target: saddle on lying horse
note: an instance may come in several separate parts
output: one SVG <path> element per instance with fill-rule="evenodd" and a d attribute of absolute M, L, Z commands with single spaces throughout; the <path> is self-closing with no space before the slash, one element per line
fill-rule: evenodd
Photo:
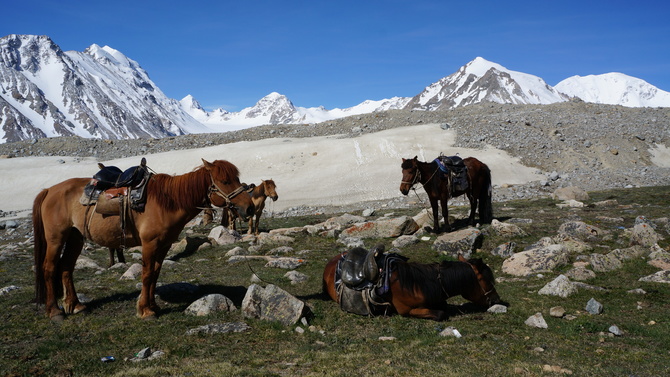
<path fill-rule="evenodd" d="M 445 179 L 451 175 L 452 185 L 451 189 L 454 191 L 466 191 L 469 185 L 467 179 L 467 167 L 460 156 L 445 156 L 441 154 L 434 161 L 438 163 L 438 167 L 443 174 L 442 177 Z"/>
<path fill-rule="evenodd" d="M 394 254 L 384 254 L 384 245 L 378 245 L 369 251 L 359 247 L 350 250 L 338 263 L 335 273 L 335 286 L 338 293 L 340 308 L 345 311 L 361 315 L 373 315 L 378 307 L 389 305 L 383 297 L 389 288 L 389 279 L 393 261 L 398 260 L 407 260 L 407 258 Z"/>
<path fill-rule="evenodd" d="M 118 215 L 123 211 L 124 200 L 128 200 L 130 208 L 137 211 L 143 211 L 146 200 L 146 186 L 149 179 L 152 175 L 146 165 L 146 159 L 142 157 L 140 165 L 129 168 L 124 171 L 115 166 L 106 166 L 100 163 L 98 165 L 100 169 L 85 187 L 84 192 L 80 200 L 81 204 L 86 205 L 96 205 L 96 212 L 108 215 Z"/>

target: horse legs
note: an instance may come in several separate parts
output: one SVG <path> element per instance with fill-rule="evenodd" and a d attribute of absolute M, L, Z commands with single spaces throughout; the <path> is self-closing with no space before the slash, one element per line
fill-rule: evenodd
<path fill-rule="evenodd" d="M 137 316 L 143 319 L 155 319 L 159 308 L 155 301 L 155 293 L 156 285 L 160 272 L 162 266 L 162 262 L 169 249 L 169 245 L 166 247 L 159 247 L 153 242 L 142 242 L 142 260 L 143 264 L 142 279 L 142 288 L 140 296 L 137 303 Z"/>
<path fill-rule="evenodd" d="M 433 221 L 434 222 L 433 231 L 435 233 L 440 233 L 441 228 L 440 227 L 439 223 L 438 206 L 438 201 L 437 199 L 429 198 L 432 209 Z M 445 218 L 445 222 L 447 225 L 447 227 L 449 227 L 448 220 L 448 218 Z M 444 207 L 443 210 L 444 212 Z"/>
<path fill-rule="evenodd" d="M 86 306 L 80 303 L 76 293 L 73 278 L 73 273 L 75 265 L 84 245 L 84 238 L 77 232 L 73 231 L 70 234 L 65 244 L 64 251 L 59 263 L 59 269 L 64 292 L 63 307 L 66 314 L 76 314 L 86 309 Z"/>
<path fill-rule="evenodd" d="M 415 307 L 409 306 L 399 300 L 393 300 L 392 303 L 398 314 L 402 316 L 415 318 L 428 319 L 436 321 L 442 321 L 447 319 L 447 315 L 445 311 L 441 310 L 425 308 L 426 307 Z"/>
<path fill-rule="evenodd" d="M 478 203 L 478 200 L 476 196 L 468 192 L 467 196 L 469 200 L 470 204 L 469 224 L 474 227 L 476 225 L 475 216 Z M 480 212 L 480 219 L 482 218 L 482 214 Z"/>
<path fill-rule="evenodd" d="M 62 235 L 55 238 L 49 239 L 46 249 L 45 258 L 43 264 L 43 271 L 36 271 L 36 273 L 42 273 L 44 278 L 45 286 L 45 310 L 46 314 L 53 321 L 58 322 L 63 320 L 63 311 L 59 309 L 57 301 L 61 293 L 61 281 L 58 281 L 60 264 L 60 252 L 65 242 L 60 238 Z"/>
<path fill-rule="evenodd" d="M 442 209 L 442 214 L 445 224 L 445 228 L 446 232 L 451 232 L 452 228 L 449 222 L 448 207 L 448 198 L 443 198 L 440 202 Z M 437 212 L 437 208 L 435 206 L 435 211 L 433 212 Z"/>
<path fill-rule="evenodd" d="M 115 263 L 115 257 L 114 255 L 116 254 L 119 263 L 126 263 L 122 248 L 109 248 L 109 254 L 110 258 L 109 267 L 113 266 Z"/>

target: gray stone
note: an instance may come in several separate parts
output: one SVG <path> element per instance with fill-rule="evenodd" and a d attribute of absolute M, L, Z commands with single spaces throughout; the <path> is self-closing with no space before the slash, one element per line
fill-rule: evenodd
<path fill-rule="evenodd" d="M 494 255 L 499 256 L 503 258 L 508 258 L 512 256 L 515 252 L 516 247 L 516 243 L 511 241 L 510 242 L 506 242 L 498 246 L 492 250 L 491 249 L 491 254 Z"/>
<path fill-rule="evenodd" d="M 460 338 L 462 337 L 461 333 L 454 327 L 450 326 L 441 331 L 439 335 L 445 337 L 453 337 Z"/>
<path fill-rule="evenodd" d="M 639 245 L 645 247 L 650 247 L 656 244 L 656 243 L 663 238 L 654 230 L 652 226 L 644 222 L 642 222 L 635 225 L 632 230 L 631 234 L 630 245 Z"/>
<path fill-rule="evenodd" d="M 392 246 L 397 248 L 401 248 L 418 243 L 421 240 L 414 235 L 403 235 L 393 240 L 392 245 Z"/>
<path fill-rule="evenodd" d="M 290 280 L 292 285 L 298 284 L 304 282 L 308 280 L 308 275 L 295 271 L 289 271 L 283 276 Z"/>
<path fill-rule="evenodd" d="M 83 255 L 80 255 L 76 262 L 75 267 L 76 271 L 77 270 L 88 268 L 92 269 L 101 270 L 102 268 L 95 261 L 88 257 Z"/>
<path fill-rule="evenodd" d="M 638 281 L 645 282 L 649 282 L 666 283 L 666 284 L 670 283 L 670 270 L 662 270 L 650 275 L 638 279 Z"/>
<path fill-rule="evenodd" d="M 616 336 L 623 336 L 624 334 L 624 333 L 618 326 L 614 325 L 613 325 L 609 327 L 608 331 Z"/>
<path fill-rule="evenodd" d="M 227 322 L 229 323 L 209 324 L 205 325 L 195 328 L 191 329 L 186 332 L 187 335 L 203 334 L 207 334 L 228 333 L 232 332 L 236 333 L 249 331 L 252 328 L 244 322 Z"/>
<path fill-rule="evenodd" d="M 514 224 L 503 223 L 495 219 L 493 219 L 491 223 L 491 227 L 496 234 L 505 237 L 510 237 L 525 236 L 528 234 L 518 226 Z"/>
<path fill-rule="evenodd" d="M 551 317 L 558 318 L 562 318 L 565 314 L 566 313 L 565 309 L 561 306 L 554 306 L 556 307 L 551 307 L 549 313 Z"/>
<path fill-rule="evenodd" d="M 554 244 L 552 245 L 542 246 L 514 254 L 509 258 L 503 261 L 502 270 L 504 273 L 516 276 L 526 276 L 537 273 L 553 271 L 555 268 L 566 265 L 569 260 L 569 256 L 564 246 Z"/>
<path fill-rule="evenodd" d="M 280 288 L 271 284 L 264 288 L 253 283 L 248 289 L 246 294 L 243 300 L 241 309 L 243 314 L 246 318 L 259 318 L 263 320 L 276 321 L 288 326 L 296 324 L 299 320 L 305 310 L 305 303 Z"/>
<path fill-rule="evenodd" d="M 407 235 L 415 233 L 420 228 L 410 216 L 402 216 L 396 218 L 386 219 L 382 219 L 375 221 L 369 221 L 355 224 L 347 228 L 342 231 L 342 236 L 349 237 L 372 238 L 385 238 L 398 237 L 403 235 Z"/>
<path fill-rule="evenodd" d="M 565 298 L 577 292 L 577 289 L 570 281 L 566 276 L 561 274 L 538 291 L 538 294 L 543 295 L 550 295 L 557 296 Z"/>
<path fill-rule="evenodd" d="M 120 278 L 120 280 L 135 280 L 141 275 L 142 271 L 142 265 L 138 263 L 133 263 Z"/>
<path fill-rule="evenodd" d="M 456 258 L 460 253 L 465 259 L 470 258 L 473 252 L 481 246 L 483 235 L 477 228 L 467 228 L 460 230 L 443 234 L 438 237 L 433 244 L 432 248 L 442 254 Z"/>
<path fill-rule="evenodd" d="M 571 269 L 564 274 L 570 279 L 581 281 L 589 280 L 595 278 L 596 276 L 595 272 L 582 266 L 578 266 Z"/>
<path fill-rule="evenodd" d="M 506 313 L 507 311 L 507 307 L 504 305 L 498 304 L 494 304 L 496 305 L 493 305 L 487 309 L 487 312 L 492 313 Z"/>
<path fill-rule="evenodd" d="M 612 271 L 618 269 L 622 267 L 622 262 L 610 253 L 611 254 L 590 254 L 590 264 L 592 268 L 595 272 L 607 272 Z"/>
<path fill-rule="evenodd" d="M 569 237 L 575 239 L 583 241 L 596 241 L 601 236 L 608 233 L 607 232 L 599 228 L 585 223 L 581 221 L 569 221 L 561 225 L 558 232 L 560 236 L 561 235 Z"/>
<path fill-rule="evenodd" d="M 573 186 L 568 187 L 559 188 L 554 191 L 551 196 L 553 200 L 557 200 L 566 201 L 571 200 L 584 201 L 589 200 L 589 195 L 583 189 Z"/>
<path fill-rule="evenodd" d="M 305 264 L 305 260 L 301 258 L 289 257 L 277 257 L 269 259 L 265 266 L 266 267 L 273 268 L 290 269 L 294 269 L 304 264 Z"/>
<path fill-rule="evenodd" d="M 531 327 L 547 329 L 548 325 L 540 312 L 537 313 L 531 316 L 524 322 L 526 325 Z"/>
<path fill-rule="evenodd" d="M 587 303 L 585 310 L 589 313 L 594 315 L 601 314 L 603 310 L 603 305 L 597 301 L 593 298 L 591 298 Z"/>
<path fill-rule="evenodd" d="M 222 226 L 217 226 L 212 229 L 209 234 L 208 237 L 213 244 L 220 245 L 227 245 L 239 242 L 242 238 L 238 232 L 229 229 Z"/>
<path fill-rule="evenodd" d="M 197 300 L 187 307 L 184 313 L 197 316 L 205 316 L 218 311 L 235 311 L 236 308 L 232 300 L 221 294 L 210 294 Z"/>

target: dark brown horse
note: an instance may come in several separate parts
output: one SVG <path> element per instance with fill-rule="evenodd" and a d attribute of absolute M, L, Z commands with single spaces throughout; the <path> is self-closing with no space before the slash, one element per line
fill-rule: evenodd
<path fill-rule="evenodd" d="M 468 221 L 471 226 L 476 226 L 475 215 L 478 206 L 480 223 L 489 223 L 493 220 L 492 201 L 492 193 L 491 172 L 487 165 L 473 157 L 462 159 L 467 169 L 467 188 L 463 191 L 454 190 L 451 184 L 451 180 L 442 178 L 442 173 L 436 161 L 428 162 L 419 161 L 416 156 L 411 159 L 402 159 L 402 179 L 400 187 L 402 194 L 407 195 L 416 183 L 421 183 L 427 194 L 431 205 L 434 225 L 432 231 L 436 233 L 441 233 L 438 212 L 438 201 L 442 208 L 442 214 L 447 232 L 451 231 L 448 215 L 448 199 L 465 194 L 470 202 L 470 213 Z"/>
<path fill-rule="evenodd" d="M 240 184 L 238 169 L 228 161 L 218 160 L 211 163 L 203 160 L 204 165 L 189 173 L 177 176 L 154 174 L 147 184 L 145 211 L 141 212 L 127 211 L 124 230 L 122 229 L 120 216 L 100 215 L 88 206 L 84 206 L 78 202 L 90 178 L 75 178 L 66 180 L 40 192 L 35 199 L 33 207 L 33 220 L 35 249 L 36 297 L 38 304 L 45 303 L 46 315 L 55 321 L 62 320 L 64 315 L 80 312 L 86 308 L 77 298 L 72 275 L 76 261 L 86 240 L 113 249 L 142 245 L 142 289 L 137 304 L 137 315 L 142 318 L 155 318 L 159 309 L 155 301 L 155 289 L 164 259 L 172 243 L 176 241 L 183 227 L 204 208 L 211 204 L 219 207 L 233 203 L 240 213 L 248 217 L 255 211 L 249 195 L 237 195 L 246 188 Z M 59 309 L 57 299 L 63 295 L 63 310 Z"/>
<path fill-rule="evenodd" d="M 461 296 L 479 306 L 486 308 L 501 302 L 500 298 L 494 286 L 494 279 L 492 271 L 481 259 L 474 259 L 466 260 L 459 255 L 459 261 L 447 261 L 440 263 L 425 264 L 409 262 L 400 259 L 392 262 L 388 271 L 377 275 L 373 281 L 376 299 L 375 305 L 377 310 L 387 305 L 395 312 L 404 316 L 441 321 L 447 319 L 447 299 L 454 296 Z M 340 303 L 336 281 L 336 271 L 348 252 L 344 252 L 331 259 L 325 267 L 323 277 L 323 290 L 334 301 Z M 390 274 L 387 280 L 383 274 Z M 383 252 L 383 247 L 376 247 Z"/>

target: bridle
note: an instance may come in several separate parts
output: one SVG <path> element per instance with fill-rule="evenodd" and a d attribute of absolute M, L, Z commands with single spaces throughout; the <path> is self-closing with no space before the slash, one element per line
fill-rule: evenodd
<path fill-rule="evenodd" d="M 486 283 L 483 276 L 479 270 L 479 269 L 474 267 L 471 263 L 467 262 L 473 270 L 478 281 L 479 285 L 480 288 L 484 296 L 489 307 L 492 305 L 490 296 L 495 289 L 493 286 L 490 290 L 486 291 L 485 286 Z"/>
<path fill-rule="evenodd" d="M 435 170 L 430 177 L 426 181 L 426 183 L 421 183 L 421 171 L 417 165 L 416 166 L 416 162 L 413 162 L 412 166 L 416 171 L 413 178 L 412 182 L 405 181 L 401 181 L 401 184 L 408 184 L 410 185 L 410 189 L 413 189 L 413 186 L 418 182 L 422 184 L 422 186 L 424 186 L 430 182 L 432 180 L 439 170 L 439 167 L 435 169 Z"/>
<path fill-rule="evenodd" d="M 218 186 L 212 174 L 210 173 L 211 182 L 212 182 L 208 190 L 207 198 L 209 199 L 212 194 L 215 194 L 224 199 L 226 203 L 226 207 L 232 207 L 232 199 L 234 198 L 243 192 L 248 192 L 254 189 L 255 185 L 253 184 L 249 185 L 243 184 L 239 187 L 231 192 L 232 193 L 227 194 Z"/>

